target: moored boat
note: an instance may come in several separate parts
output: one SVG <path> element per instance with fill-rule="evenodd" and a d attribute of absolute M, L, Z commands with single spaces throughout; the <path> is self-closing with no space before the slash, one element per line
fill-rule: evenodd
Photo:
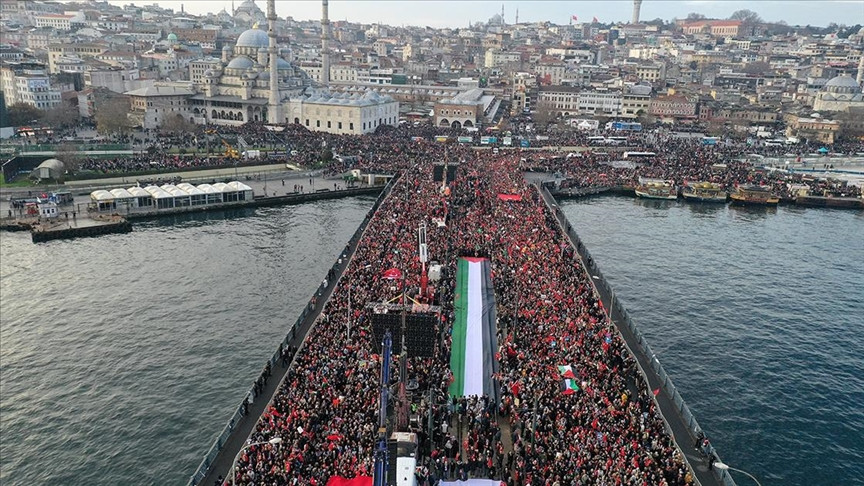
<path fill-rule="evenodd" d="M 780 198 L 772 193 L 770 187 L 757 185 L 743 185 L 737 187 L 735 192 L 729 195 L 733 205 L 750 205 L 775 206 L 779 204 Z"/>
<path fill-rule="evenodd" d="M 635 189 L 636 196 L 639 197 L 651 199 L 658 199 L 673 200 L 677 199 L 677 191 L 674 185 L 668 181 L 660 179 L 639 178 L 639 184 Z"/>
<path fill-rule="evenodd" d="M 685 200 L 697 202 L 708 202 L 725 203 L 729 194 L 718 184 L 709 182 L 700 182 L 688 183 L 686 182 L 682 189 L 682 195 Z"/>
<path fill-rule="evenodd" d="M 827 195 L 829 196 L 805 195 L 798 195 L 794 201 L 796 205 L 807 207 L 826 207 L 839 208 L 864 209 L 864 200 L 860 197 L 850 197 Z"/>

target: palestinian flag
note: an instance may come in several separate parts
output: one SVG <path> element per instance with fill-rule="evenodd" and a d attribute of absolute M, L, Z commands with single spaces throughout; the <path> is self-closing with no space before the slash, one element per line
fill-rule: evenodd
<path fill-rule="evenodd" d="M 456 278 L 455 309 L 455 317 L 452 334 L 451 365 L 453 380 L 449 388 L 450 396 L 468 396 L 485 394 L 497 401 L 498 396 L 492 377 L 497 371 L 497 362 L 495 358 L 497 343 L 495 328 L 496 319 L 494 293 L 491 280 L 491 268 L 489 260 L 484 258 L 461 258 L 458 263 Z"/>
<path fill-rule="evenodd" d="M 563 394 L 567 395 L 572 394 L 579 390 L 579 386 L 576 382 L 576 378 L 570 365 L 559 365 L 558 368 L 562 381 L 561 385 Z"/>

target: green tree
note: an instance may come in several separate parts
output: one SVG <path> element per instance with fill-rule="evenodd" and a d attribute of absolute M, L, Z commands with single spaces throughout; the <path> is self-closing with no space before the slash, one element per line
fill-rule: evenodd
<path fill-rule="evenodd" d="M 686 20 L 702 20 L 707 18 L 704 14 L 692 12 L 687 15 Z"/>
<path fill-rule="evenodd" d="M 7 113 L 8 121 L 8 125 L 15 127 L 27 125 L 41 120 L 44 115 L 44 112 L 31 105 L 23 103 L 17 103 L 8 107 Z"/>

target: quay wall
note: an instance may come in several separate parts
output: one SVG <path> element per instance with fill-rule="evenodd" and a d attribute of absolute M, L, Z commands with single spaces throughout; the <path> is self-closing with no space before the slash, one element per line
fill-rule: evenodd
<path fill-rule="evenodd" d="M 241 401 L 189 480 L 186 486 L 196 486 L 200 484 L 213 484 L 219 475 L 227 477 L 235 457 L 252 434 L 257 421 L 272 401 L 280 387 L 288 371 L 293 365 L 293 359 L 285 368 L 281 364 L 280 350 L 285 346 L 295 346 L 299 351 L 303 346 L 308 333 L 338 284 L 369 224 L 383 201 L 389 194 L 399 178 L 398 173 L 384 186 L 375 186 L 368 188 L 361 188 L 364 194 L 370 194 L 369 190 L 373 189 L 380 194 L 331 269 L 334 274 L 325 287 L 323 280 L 314 292 L 301 314 L 289 328 L 285 337 L 278 345 L 277 349 L 267 361 L 271 368 L 273 376 L 267 383 L 262 394 L 256 397 L 252 386 Z M 345 196 L 344 191 L 329 191 L 332 197 Z M 243 401 L 249 399 L 248 413 L 243 415 Z M 319 194 L 323 200 L 327 192 L 304 194 L 308 196 Z"/>
<path fill-rule="evenodd" d="M 701 461 L 703 458 L 697 455 L 699 451 L 695 446 L 698 437 L 702 430 L 683 398 L 644 337 L 635 324 L 624 306 L 617 297 L 576 232 L 557 205 L 549 187 L 550 183 L 539 184 L 540 193 L 551 212 L 555 217 L 562 231 L 576 250 L 588 279 L 599 295 L 604 308 L 621 335 L 632 355 L 636 358 L 637 366 L 650 390 L 661 390 L 654 398 L 655 402 L 668 431 L 683 455 L 698 483 L 704 486 L 711 484 L 719 484 L 725 486 L 737 486 L 730 474 L 724 470 L 711 472 L 706 465 L 695 463 L 694 459 Z M 719 456 L 713 445 L 709 445 L 705 453 L 719 462 Z"/>

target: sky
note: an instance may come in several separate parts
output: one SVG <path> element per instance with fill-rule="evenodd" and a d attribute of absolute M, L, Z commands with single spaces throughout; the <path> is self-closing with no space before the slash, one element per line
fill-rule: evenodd
<path fill-rule="evenodd" d="M 345 20 L 361 23 L 380 23 L 390 25 L 413 25 L 439 27 L 467 27 L 470 22 L 484 22 L 504 8 L 505 21 L 509 24 L 514 22 L 517 9 L 520 23 L 547 20 L 557 24 L 567 24 L 573 14 L 581 21 L 589 21 L 596 16 L 600 22 L 628 21 L 632 15 L 632 1 L 613 0 L 609 1 L 578 0 L 562 1 L 529 0 L 525 1 L 475 1 L 461 0 L 439 1 L 409 0 L 329 0 L 330 21 Z M 641 20 L 684 18 L 691 12 L 700 13 L 709 18 L 727 18 L 736 10 L 751 9 L 767 21 L 785 21 L 791 25 L 804 25 L 825 26 L 832 22 L 849 25 L 864 24 L 864 0 L 753 0 L 749 1 L 729 0 L 642 0 Z M 110 0 L 115 4 L 135 3 L 142 6 L 156 3 L 179 12 L 182 3 L 187 13 L 200 14 L 219 11 L 223 8 L 231 12 L 231 0 L 176 0 L 150 1 Z M 281 17 L 292 16 L 295 20 L 321 19 L 321 2 L 304 0 L 276 0 L 277 15 Z M 256 4 L 266 13 L 266 0 L 256 0 Z M 235 6 L 239 6 L 242 0 L 235 0 Z"/>

